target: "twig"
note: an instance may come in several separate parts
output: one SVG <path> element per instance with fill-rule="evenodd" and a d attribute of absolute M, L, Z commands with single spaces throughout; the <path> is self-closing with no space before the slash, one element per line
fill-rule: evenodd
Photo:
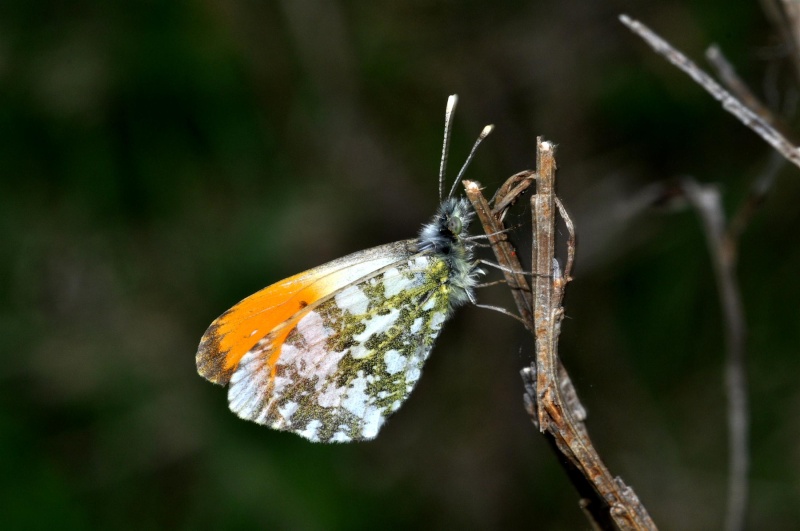
<path fill-rule="evenodd" d="M 557 345 L 563 311 L 561 304 L 565 288 L 570 279 L 574 250 L 574 229 L 566 211 L 554 193 L 555 163 L 553 144 L 537 139 L 537 173 L 524 177 L 531 180 L 535 177 L 537 193 L 531 198 L 534 219 L 533 296 L 524 274 L 514 275 L 513 271 L 521 271 L 518 258 L 507 240 L 490 240 L 498 262 L 512 272 L 504 272 L 509 283 L 519 287 L 512 291 L 520 311 L 536 338 L 536 362 L 522 371 L 525 388 L 525 406 L 533 421 L 545 435 L 554 450 L 563 458 L 559 460 L 581 496 L 580 506 L 595 529 L 655 529 L 655 525 L 633 491 L 619 478 L 614 478 L 606 468 L 593 446 L 583 423 L 585 413 L 567 373 L 557 355 Z M 502 220 L 507 206 L 513 203 L 524 189 L 518 174 L 508 180 L 496 197 L 494 212 L 489 209 L 477 183 L 469 181 L 463 183 L 488 236 L 502 231 Z M 563 272 L 555 258 L 555 213 L 559 210 L 570 233 L 567 264 Z"/>
<path fill-rule="evenodd" d="M 743 529 L 747 511 L 748 487 L 749 449 L 748 437 L 749 429 L 748 396 L 746 391 L 745 348 L 746 327 L 741 297 L 735 278 L 735 241 L 730 238 L 725 226 L 725 221 L 720 194 L 717 188 L 709 185 L 703 186 L 691 179 L 685 179 L 681 188 L 701 219 L 714 267 L 721 307 L 724 314 L 726 349 L 725 383 L 728 401 L 729 447 L 729 464 L 730 472 L 726 526 L 729 531 Z"/>
<path fill-rule="evenodd" d="M 712 45 L 706 51 L 706 57 L 715 69 L 722 82 L 746 105 L 787 138 L 792 137 L 786 124 L 758 99 L 738 75 L 734 68 L 716 45 Z M 726 239 L 731 242 L 737 241 L 747 224 L 764 200 L 785 160 L 773 151 L 767 167 L 752 184 L 747 198 L 742 204 L 728 225 Z M 774 9 L 780 10 L 778 6 L 770 3 Z M 795 53 L 797 50 L 792 41 L 790 41 Z M 791 38 L 791 34 L 785 34 L 784 38 Z"/>
<path fill-rule="evenodd" d="M 712 259 L 725 326 L 726 359 L 725 366 L 725 385 L 728 409 L 729 453 L 729 481 L 725 528 L 730 531 L 737 531 L 744 528 L 747 513 L 749 456 L 748 439 L 749 427 L 748 397 L 746 384 L 745 349 L 746 326 L 741 296 L 736 282 L 735 267 L 738 253 L 737 242 L 740 235 L 771 187 L 779 168 L 777 157 L 773 157 L 769 168 L 753 183 L 749 194 L 727 227 L 719 193 L 714 187 L 700 185 L 691 179 L 683 183 L 682 190 L 701 218 Z M 689 60 L 642 24 L 623 15 L 621 21 L 648 42 L 655 50 L 692 77 L 728 110 L 775 148 L 776 152 L 792 163 L 798 166 L 798 149 L 787 140 L 786 127 L 762 104 L 742 81 L 717 47 L 711 46 L 705 54 L 722 79 L 741 101 L 727 92 Z M 800 27 L 800 10 L 795 3 L 765 1 L 763 3 L 766 12 L 781 32 L 795 59 L 796 74 L 800 74 L 797 31 Z"/>
<path fill-rule="evenodd" d="M 705 56 L 708 61 L 716 71 L 719 78 L 727 87 L 741 102 L 745 106 L 761 117 L 767 123 L 787 138 L 791 138 L 792 134 L 783 122 L 775 116 L 769 108 L 761 102 L 739 76 L 717 45 L 711 45 L 706 49 Z"/>
<path fill-rule="evenodd" d="M 575 232 L 573 223 L 561 201 L 556 195 L 555 197 L 555 204 L 559 212 L 559 214 L 567 226 L 569 236 L 567 244 L 568 253 L 567 260 L 563 275 L 567 283 L 572 280 L 571 275 L 572 267 L 573 267 L 576 242 Z"/>
<path fill-rule="evenodd" d="M 502 221 L 492 215 L 491 208 L 481 192 L 480 185 L 475 182 L 467 180 L 463 181 L 467 196 L 484 228 L 501 269 L 510 288 L 521 317 L 529 329 L 533 331 L 532 302 L 531 289 L 522 271 L 516 252 L 508 240 Z M 518 174 L 509 179 L 506 184 L 513 180 L 517 180 Z M 533 175 L 529 171 L 527 178 L 533 180 Z"/>
<path fill-rule="evenodd" d="M 505 213 L 507 210 L 516 200 L 534 181 L 535 172 L 529 170 L 525 170 L 514 175 L 507 180 L 495 194 L 492 200 L 493 205 L 492 214 L 501 213 Z"/>
<path fill-rule="evenodd" d="M 562 385 L 557 362 L 557 347 L 563 310 L 561 303 L 568 278 L 562 276 L 555 258 L 555 168 L 554 145 L 539 138 L 537 142 L 537 194 L 531 198 L 534 226 L 533 272 L 537 378 L 536 395 L 540 430 L 552 433 L 562 453 L 573 461 L 610 507 L 610 514 L 616 526 L 622 529 L 655 529 L 655 525 L 632 491 L 618 478 L 613 478 L 594 448 L 582 423 L 573 417 L 574 408 L 567 406 L 561 391 Z M 565 216 L 568 228 L 573 225 Z"/>
<path fill-rule="evenodd" d="M 620 21 L 649 44 L 654 50 L 687 74 L 713 97 L 720 102 L 724 108 L 757 134 L 792 163 L 800 168 L 800 150 L 775 129 L 760 116 L 748 108 L 735 97 L 725 90 L 713 79 L 690 60 L 642 23 L 631 18 L 626 15 L 620 15 Z"/>
<path fill-rule="evenodd" d="M 506 234 L 502 221 L 506 210 L 493 212 L 483 195 L 479 183 L 472 181 L 464 181 L 466 193 L 487 235 L 492 241 L 493 251 L 509 285 L 514 287 L 512 291 L 518 310 L 526 322 L 526 326 L 533 334 L 534 320 L 532 312 L 532 293 L 515 250 L 506 239 L 494 239 L 495 235 Z M 592 485 L 570 459 L 558 459 L 559 462 L 581 496 L 581 508 L 596 529 L 614 529 L 604 501 L 594 489 Z M 522 186 L 521 179 L 535 180 L 535 172 L 527 171 L 513 175 L 498 189 L 493 199 L 508 205 L 512 204 L 529 185 Z M 521 370 L 525 385 L 524 404 L 534 423 L 538 427 L 535 386 L 536 364 Z M 548 433 L 546 439 L 555 453 L 559 455 L 563 454 L 552 435 Z M 575 407 L 585 412 L 578 401 L 571 383 L 565 386 L 572 390 L 570 400 L 578 403 Z M 570 380 L 559 360 L 559 373 L 563 375 L 562 381 L 566 382 Z"/>

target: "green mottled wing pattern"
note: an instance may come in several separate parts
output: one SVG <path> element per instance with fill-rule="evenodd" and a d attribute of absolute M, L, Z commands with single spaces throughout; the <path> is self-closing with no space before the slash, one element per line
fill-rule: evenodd
<path fill-rule="evenodd" d="M 450 312 L 451 272 L 447 261 L 435 253 L 423 252 L 386 267 L 340 290 L 317 303 L 297 324 L 287 337 L 274 366 L 266 362 L 274 348 L 267 338 L 245 355 L 231 378 L 229 390 L 230 407 L 241 417 L 278 429 L 295 432 L 312 441 L 344 442 L 374 438 L 387 417 L 399 408 L 413 389 L 443 323 Z"/>

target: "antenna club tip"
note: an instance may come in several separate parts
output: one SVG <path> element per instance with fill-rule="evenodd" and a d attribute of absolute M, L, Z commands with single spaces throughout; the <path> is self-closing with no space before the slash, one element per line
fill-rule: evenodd
<path fill-rule="evenodd" d="M 490 134 L 493 130 L 495 126 L 493 125 L 495 124 L 489 124 L 484 127 L 480 135 L 483 139 L 484 138 Z"/>
<path fill-rule="evenodd" d="M 457 94 L 453 94 L 448 97 L 447 105 L 446 109 L 448 113 L 452 113 L 452 112 L 456 105 L 458 101 L 458 97 Z"/>

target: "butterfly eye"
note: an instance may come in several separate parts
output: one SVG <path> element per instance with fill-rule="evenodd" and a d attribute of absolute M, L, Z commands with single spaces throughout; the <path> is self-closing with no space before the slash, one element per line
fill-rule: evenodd
<path fill-rule="evenodd" d="M 448 229 L 451 233 L 455 235 L 460 234 L 462 227 L 462 223 L 460 218 L 456 217 L 451 217 L 448 221 L 447 225 Z"/>

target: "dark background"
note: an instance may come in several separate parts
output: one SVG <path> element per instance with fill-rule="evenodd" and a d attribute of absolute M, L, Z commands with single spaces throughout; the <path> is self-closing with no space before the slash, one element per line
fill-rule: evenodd
<path fill-rule="evenodd" d="M 510 174 L 533 166 L 535 138 L 541 134 L 558 144 L 559 192 L 576 221 L 579 243 L 575 282 L 569 286 L 560 352 L 589 411 L 588 428 L 608 467 L 631 484 L 657 523 L 665 529 L 717 529 L 723 521 L 727 462 L 722 326 L 712 270 L 698 218 L 689 208 L 636 210 L 637 200 L 648 186 L 686 175 L 721 186 L 729 214 L 742 201 L 751 182 L 769 166 L 770 148 L 631 34 L 615 19 L 622 11 L 642 20 L 701 63 L 704 47 L 717 42 L 749 83 L 774 108 L 786 107 L 791 78 L 784 52 L 755 1 L 372 2 L 328 1 L 16 2 L 0 4 L 0 335 L 2 342 L 0 410 L 0 508 L 5 528 L 197 529 L 586 528 L 574 490 L 522 409 L 519 369 L 530 360 L 530 341 L 517 322 L 484 309 L 464 308 L 447 324 L 413 396 L 372 443 L 323 446 L 239 420 L 227 409 L 226 392 L 196 375 L 194 357 L 199 337 L 214 318 L 241 298 L 279 279 L 355 250 L 413 236 L 434 211 L 444 106 L 448 93 L 460 94 L 451 155 L 451 178 L 484 123 L 497 124 L 468 174 L 492 191 Z M 786 529 L 800 526 L 800 327 L 799 170 L 784 165 L 774 190 L 742 238 L 739 276 L 749 329 L 748 347 L 752 417 L 752 529 Z M 502 285 L 480 291 L 481 302 L 512 306 Z M 530 217 L 522 205 L 510 219 L 522 224 Z"/>

